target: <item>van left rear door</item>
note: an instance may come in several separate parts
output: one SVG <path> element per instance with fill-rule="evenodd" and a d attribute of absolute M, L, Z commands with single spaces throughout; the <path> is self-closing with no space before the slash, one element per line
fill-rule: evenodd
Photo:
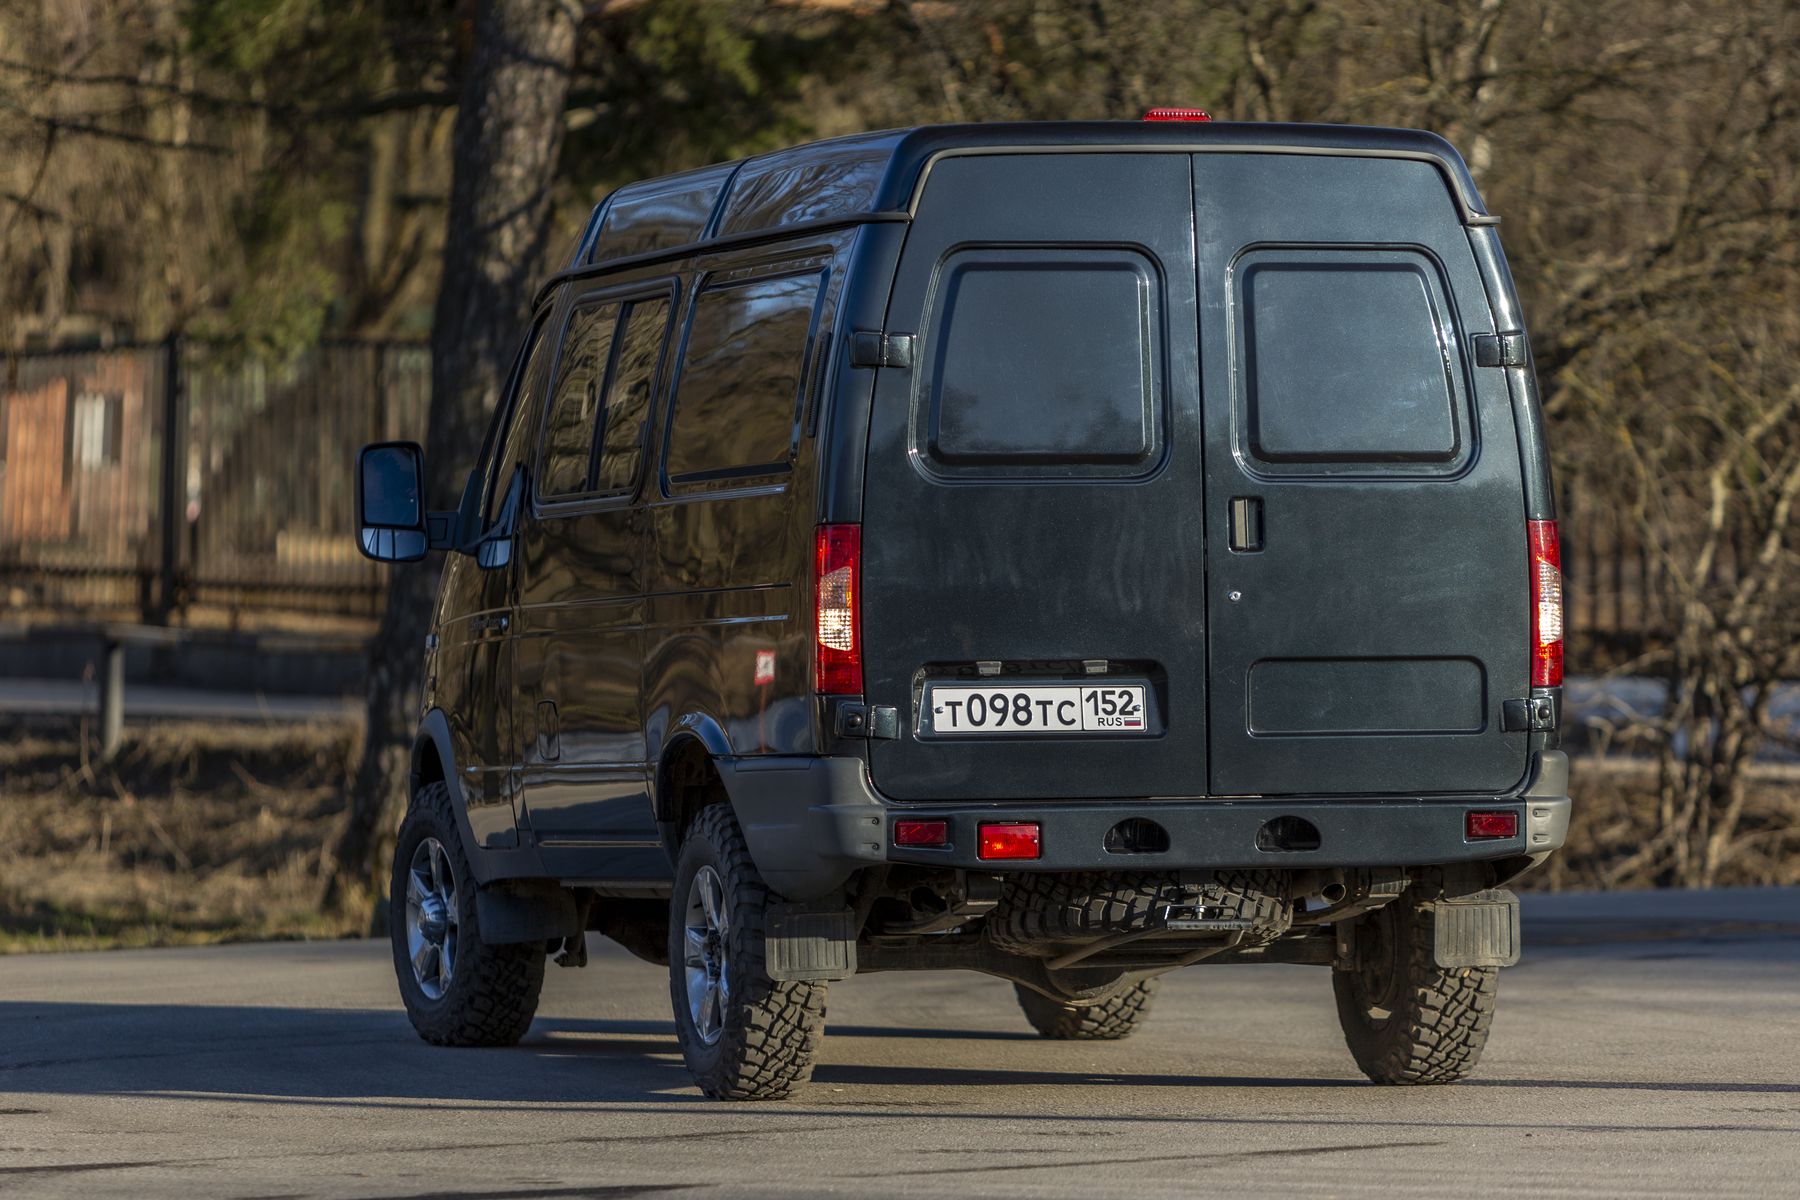
<path fill-rule="evenodd" d="M 947 156 L 933 163 L 896 273 L 885 332 L 916 335 L 913 365 L 878 369 L 865 474 L 863 608 L 866 700 L 901 712 L 899 738 L 870 742 L 871 774 L 881 792 L 899 799 L 1044 799 L 1202 794 L 1207 784 L 1204 541 L 1191 178 L 1186 154 L 1046 152 Z"/>

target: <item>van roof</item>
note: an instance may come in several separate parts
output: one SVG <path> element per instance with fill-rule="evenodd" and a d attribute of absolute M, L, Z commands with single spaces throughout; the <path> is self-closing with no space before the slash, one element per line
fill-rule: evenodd
<path fill-rule="evenodd" d="M 1465 162 L 1449 141 L 1426 131 L 1375 127 L 1270 123 L 1101 121 L 1095 122 L 1020 122 L 923 126 L 840 137 L 625 185 L 596 206 L 562 274 L 579 273 L 632 260 L 674 256 L 705 244 L 781 235 L 805 228 L 910 219 L 933 162 L 951 155 L 1057 151 L 1184 150 L 1396 158 L 1430 162 L 1443 173 L 1468 225 L 1493 224 Z"/>

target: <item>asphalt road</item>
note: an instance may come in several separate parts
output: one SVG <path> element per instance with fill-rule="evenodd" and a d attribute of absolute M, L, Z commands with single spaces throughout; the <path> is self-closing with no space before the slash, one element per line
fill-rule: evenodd
<path fill-rule="evenodd" d="M 1007 984 L 962 974 L 876 975 L 835 985 L 824 1056 L 811 1087 L 790 1102 L 734 1106 L 705 1101 L 688 1083 L 673 1040 L 662 971 L 600 947 L 586 971 L 552 970 L 539 1020 L 523 1046 L 501 1051 L 441 1050 L 416 1041 L 398 1008 L 384 944 L 294 944 L 0 959 L 0 1195 L 217 1197 L 1062 1196 L 1800 1196 L 1800 893 L 1530 900 L 1527 960 L 1503 977 L 1499 1018 L 1478 1078 L 1456 1088 L 1384 1089 L 1362 1083 L 1341 1046 L 1325 969 L 1282 966 L 1198 968 L 1169 977 L 1147 1028 L 1125 1044 L 1049 1044 L 1028 1036 Z"/>

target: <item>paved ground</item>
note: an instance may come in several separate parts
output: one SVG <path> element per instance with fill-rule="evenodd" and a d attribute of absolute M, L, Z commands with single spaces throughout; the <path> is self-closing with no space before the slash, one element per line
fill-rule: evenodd
<path fill-rule="evenodd" d="M 1527 927 L 1538 948 L 1503 978 L 1500 1016 L 1479 1078 L 1453 1089 L 1381 1089 L 1361 1083 L 1341 1046 L 1324 969 L 1291 967 L 1198 968 L 1168 979 L 1155 1017 L 1134 1041 L 1110 1045 L 1047 1044 L 1028 1036 L 1007 985 L 969 975 L 868 976 L 835 986 L 825 1055 L 811 1087 L 792 1102 L 734 1107 L 705 1101 L 688 1085 L 673 1040 L 661 970 L 603 950 L 585 972 L 553 970 L 538 1025 L 519 1049 L 451 1052 L 417 1043 L 397 1006 L 384 945 L 281 945 L 0 959 L 0 1195 L 219 1197 L 539 1197 L 887 1195 L 1106 1196 L 1800 1196 L 1800 892 L 1530 901 Z"/>

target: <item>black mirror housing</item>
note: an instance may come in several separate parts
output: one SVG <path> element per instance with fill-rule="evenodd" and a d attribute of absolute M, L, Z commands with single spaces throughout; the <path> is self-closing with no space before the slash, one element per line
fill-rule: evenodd
<path fill-rule="evenodd" d="M 359 452 L 356 475 L 356 507 L 359 551 L 370 559 L 388 562 L 408 562 L 422 560 L 434 544 L 429 529 L 430 517 L 424 506 L 424 477 L 422 449 L 416 442 L 372 442 Z"/>

